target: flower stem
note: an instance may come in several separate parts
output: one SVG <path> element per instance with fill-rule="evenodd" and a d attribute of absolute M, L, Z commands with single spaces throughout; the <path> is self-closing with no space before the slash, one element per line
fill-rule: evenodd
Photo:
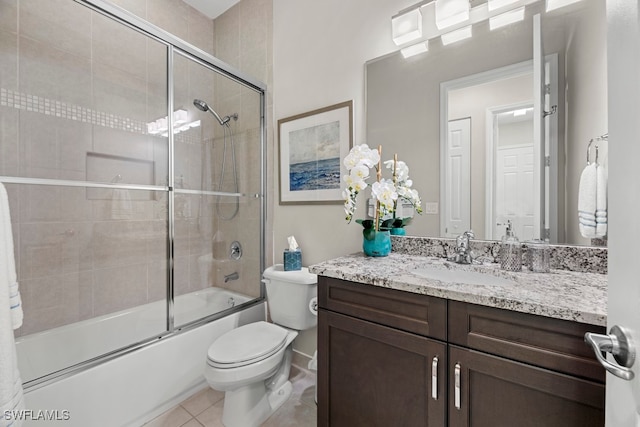
<path fill-rule="evenodd" d="M 397 189 L 397 156 L 398 158 L 397 153 L 394 153 L 394 156 L 393 161 L 394 159 L 393 168 L 393 183 L 395 188 Z M 393 219 L 397 218 L 396 217 L 397 203 L 397 198 L 394 202 L 393 207 Z"/>
<path fill-rule="evenodd" d="M 382 173 L 382 169 L 381 171 L 382 166 L 381 162 L 382 156 L 382 145 L 379 145 L 378 148 L 379 159 L 377 169 L 377 182 L 380 182 Z M 379 231 L 379 222 L 380 218 L 379 215 L 380 207 L 380 203 L 378 199 L 376 197 L 376 204 L 374 224 L 375 224 L 375 232 Z"/>

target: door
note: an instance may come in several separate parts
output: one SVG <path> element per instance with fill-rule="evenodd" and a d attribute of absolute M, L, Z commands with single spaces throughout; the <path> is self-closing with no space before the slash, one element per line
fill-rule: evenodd
<path fill-rule="evenodd" d="M 324 344 L 318 348 L 319 371 L 318 386 L 318 426 L 344 427 L 431 426 L 444 427 L 446 416 L 446 345 L 438 341 L 371 322 L 320 309 L 318 323 L 318 341 Z"/>
<path fill-rule="evenodd" d="M 640 158 L 640 121 L 638 115 L 640 103 L 640 5 L 636 1 L 607 0 L 608 50 L 608 110 L 610 151 L 609 156 L 609 249 L 608 260 L 609 264 L 608 315 L 608 327 L 619 325 L 626 329 L 636 343 L 640 340 L 640 283 L 638 267 L 640 259 L 638 244 L 640 240 L 637 213 L 640 208 L 640 200 L 638 186 L 640 182 L 640 169 L 638 165 Z M 640 427 L 640 363 L 636 361 L 629 369 L 635 374 L 633 380 L 625 380 L 607 373 L 606 414 L 607 427 Z M 609 354 L 609 362 L 615 363 Z"/>
<path fill-rule="evenodd" d="M 591 381 L 476 351 L 449 345 L 449 427 L 464 427 L 468 426 L 481 427 L 541 426 L 548 427 L 601 427 L 604 422 L 604 384 Z"/>
<path fill-rule="evenodd" d="M 534 149 L 532 144 L 524 145 L 498 147 L 496 151 L 495 208 L 495 215 L 493 236 L 499 236 L 504 233 L 504 225 L 507 220 L 511 221 L 516 236 L 522 241 L 536 238 L 533 229 L 535 213 L 533 199 L 530 194 L 533 184 L 534 166 L 533 155 Z"/>
<path fill-rule="evenodd" d="M 443 236 L 448 237 L 455 237 L 466 231 L 471 229 L 471 191 L 470 168 L 470 118 L 449 121 L 448 125 L 445 168 L 444 172 L 446 200 L 441 200 L 441 204 L 444 208 L 445 228 Z"/>

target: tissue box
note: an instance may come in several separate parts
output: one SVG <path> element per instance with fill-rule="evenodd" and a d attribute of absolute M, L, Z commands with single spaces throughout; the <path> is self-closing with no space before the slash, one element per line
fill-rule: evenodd
<path fill-rule="evenodd" d="M 284 252 L 283 257 L 284 271 L 290 271 L 301 270 L 302 266 L 301 257 L 301 251 L 299 250 L 291 251 L 287 249 Z"/>

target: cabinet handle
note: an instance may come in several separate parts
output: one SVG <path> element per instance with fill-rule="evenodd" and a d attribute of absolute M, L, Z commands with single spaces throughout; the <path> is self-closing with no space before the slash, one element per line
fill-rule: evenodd
<path fill-rule="evenodd" d="M 460 374 L 461 368 L 460 363 L 456 363 L 454 371 L 454 404 L 456 409 L 460 410 L 461 408 L 460 384 Z"/>
<path fill-rule="evenodd" d="M 438 387 L 437 383 L 438 373 L 438 356 L 433 357 L 432 366 L 431 376 L 432 390 L 432 397 L 435 401 L 438 398 L 437 393 Z"/>

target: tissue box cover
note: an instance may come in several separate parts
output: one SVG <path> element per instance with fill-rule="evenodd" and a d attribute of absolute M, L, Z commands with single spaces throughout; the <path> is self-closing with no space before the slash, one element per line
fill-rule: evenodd
<path fill-rule="evenodd" d="M 301 270 L 302 266 L 301 257 L 301 251 L 299 250 L 294 251 L 286 250 L 285 249 L 283 258 L 284 270 L 287 271 Z"/>

